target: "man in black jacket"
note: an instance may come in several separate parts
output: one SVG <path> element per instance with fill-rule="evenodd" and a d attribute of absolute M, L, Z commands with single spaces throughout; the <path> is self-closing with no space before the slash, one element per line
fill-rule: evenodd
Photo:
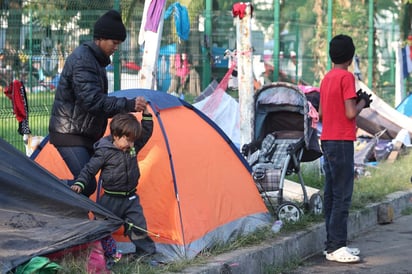
<path fill-rule="evenodd" d="M 110 10 L 98 19 L 94 26 L 94 40 L 83 44 L 76 48 L 66 60 L 56 92 L 49 125 L 49 135 L 51 144 L 55 146 L 75 178 L 79 175 L 82 168 L 89 160 L 93 152 L 93 144 L 103 136 L 106 128 L 108 119 L 118 113 L 136 112 L 143 111 L 146 105 L 145 99 L 141 97 L 131 99 L 108 96 L 108 81 L 105 67 L 110 64 L 110 56 L 117 50 L 119 46 L 126 38 L 126 30 L 119 13 L 114 10 Z M 89 196 L 96 190 L 96 182 L 94 177 L 83 194 Z M 74 181 L 70 179 L 70 186 Z"/>

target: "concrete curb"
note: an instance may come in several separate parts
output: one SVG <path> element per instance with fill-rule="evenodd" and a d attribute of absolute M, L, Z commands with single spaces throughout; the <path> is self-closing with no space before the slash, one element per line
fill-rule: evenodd
<path fill-rule="evenodd" d="M 274 266 L 281 266 L 294 259 L 304 259 L 323 251 L 324 243 L 326 237 L 324 224 L 317 224 L 304 231 L 298 232 L 296 234 L 283 236 L 268 243 L 263 243 L 258 246 L 244 248 L 210 258 L 204 265 L 194 266 L 185 269 L 180 273 L 216 274 L 225 273 L 265 273 Z M 350 213 L 348 224 L 348 236 L 351 240 L 361 233 L 370 229 L 378 225 L 378 210 L 379 206 L 384 204 L 393 207 L 394 218 L 399 217 L 405 208 L 412 205 L 412 190 L 389 194 L 384 202 L 369 205 L 365 209 Z"/>

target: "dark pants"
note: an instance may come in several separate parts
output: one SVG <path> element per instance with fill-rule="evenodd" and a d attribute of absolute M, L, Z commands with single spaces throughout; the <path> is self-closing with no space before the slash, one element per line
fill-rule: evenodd
<path fill-rule="evenodd" d="M 324 201 L 325 225 L 327 234 L 326 249 L 329 253 L 347 245 L 347 221 L 352 197 L 354 182 L 354 146 L 352 141 L 322 141 L 322 145 L 324 161 L 325 180 L 324 191 Z"/>
<path fill-rule="evenodd" d="M 142 206 L 141 206 L 139 197 L 138 195 L 134 195 L 130 197 L 122 196 L 116 196 L 112 195 L 104 194 L 98 203 L 111 211 L 117 216 L 126 221 L 125 228 L 125 233 L 130 239 L 136 247 L 136 253 L 138 256 L 143 255 L 150 255 L 155 253 L 156 251 L 155 245 L 152 239 L 148 236 L 147 232 L 147 225 Z M 133 227 L 127 224 L 128 222 L 134 225 Z"/>
<path fill-rule="evenodd" d="M 74 177 L 74 180 L 69 180 L 67 184 L 72 185 L 79 175 L 83 167 L 88 163 L 90 159 L 93 154 L 93 150 L 87 149 L 86 147 L 78 146 L 74 146 L 60 147 L 56 146 L 56 148 L 70 170 Z M 94 179 L 90 182 L 89 182 L 83 192 L 84 195 L 88 197 L 94 193 L 96 189 L 96 180 Z"/>

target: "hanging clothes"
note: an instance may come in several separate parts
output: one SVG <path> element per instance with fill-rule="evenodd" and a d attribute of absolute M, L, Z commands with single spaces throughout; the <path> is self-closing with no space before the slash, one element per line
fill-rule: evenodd
<path fill-rule="evenodd" d="M 168 9 L 166 10 L 164 18 L 168 19 L 171 14 L 173 13 L 174 15 L 176 31 L 180 39 L 187 41 L 189 37 L 190 29 L 190 23 L 187 8 L 183 6 L 179 5 L 181 4 L 177 2 L 171 5 L 170 5 Z"/>
<path fill-rule="evenodd" d="M 152 0 L 148 9 L 147 14 L 145 26 L 145 31 L 151 31 L 157 33 L 160 22 L 161 17 L 163 8 L 165 4 L 166 0 Z"/>
<path fill-rule="evenodd" d="M 16 118 L 19 123 L 18 132 L 21 135 L 28 134 L 32 134 L 29 127 L 28 114 L 29 112 L 27 100 L 25 87 L 23 83 L 18 80 L 13 80 L 4 90 L 5 95 L 12 101 L 13 112 Z"/>
<path fill-rule="evenodd" d="M 239 19 L 243 19 L 246 14 L 246 9 L 249 5 L 251 10 L 251 15 L 252 17 L 253 10 L 253 6 L 249 3 L 239 2 L 241 3 L 236 3 L 233 5 L 232 12 L 232 16 L 235 17 L 239 16 Z"/>

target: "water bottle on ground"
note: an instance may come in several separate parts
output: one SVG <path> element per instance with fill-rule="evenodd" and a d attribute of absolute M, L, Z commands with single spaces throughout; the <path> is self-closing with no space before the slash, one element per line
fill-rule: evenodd
<path fill-rule="evenodd" d="M 283 222 L 280 220 L 276 220 L 273 225 L 272 228 L 271 228 L 274 233 L 278 233 L 282 227 L 283 226 Z"/>

